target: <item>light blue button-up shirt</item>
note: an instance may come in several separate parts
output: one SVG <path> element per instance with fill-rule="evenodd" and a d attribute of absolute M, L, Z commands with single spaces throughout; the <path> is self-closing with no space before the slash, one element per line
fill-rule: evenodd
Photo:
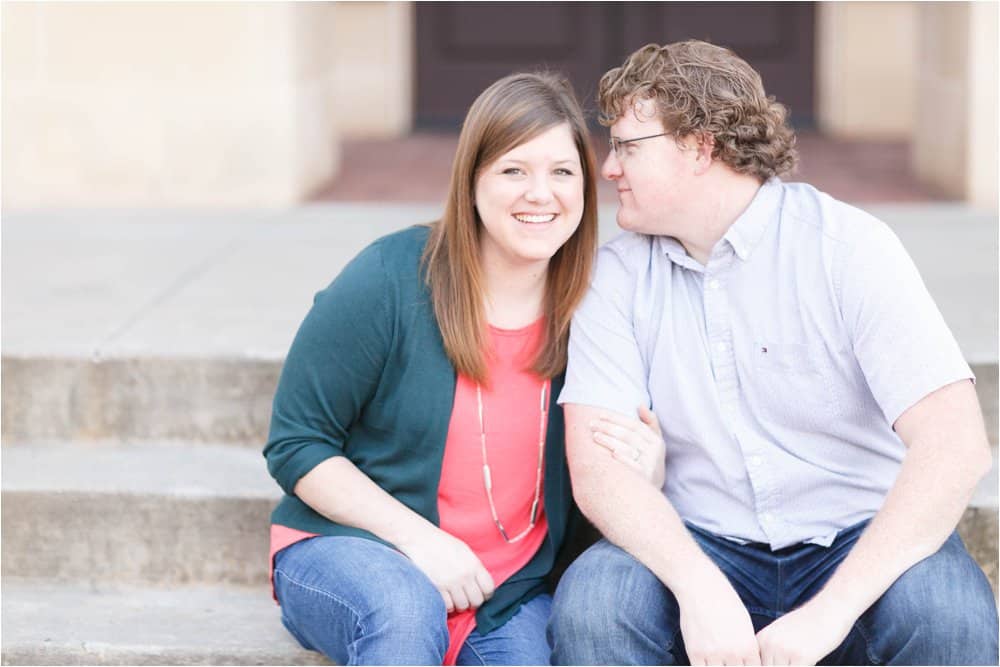
<path fill-rule="evenodd" d="M 829 545 L 839 531 L 875 514 L 897 474 L 906 448 L 891 426 L 906 409 L 939 387 L 974 375 L 900 241 L 884 223 L 807 185 L 771 180 L 762 186 L 751 204 L 714 248 L 705 266 L 698 263 L 672 238 L 624 233 L 600 249 L 592 285 L 572 324 L 566 382 L 558 402 L 602 407 L 635 417 L 637 405 L 650 405 L 660 420 L 666 444 L 665 494 L 685 521 L 732 540 L 768 543 L 775 549 L 802 542 Z"/>

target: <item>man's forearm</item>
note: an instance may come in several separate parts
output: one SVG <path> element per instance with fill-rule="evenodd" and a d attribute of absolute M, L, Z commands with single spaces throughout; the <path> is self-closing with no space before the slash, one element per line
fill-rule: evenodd
<path fill-rule="evenodd" d="M 567 448 L 575 499 L 582 512 L 608 540 L 626 551 L 648 568 L 679 598 L 683 597 L 701 573 L 723 576 L 691 537 L 676 511 L 659 489 L 644 481 L 640 481 L 633 472 L 615 462 L 606 450 L 593 443 L 589 423 L 595 411 L 581 406 L 566 406 Z"/>
<path fill-rule="evenodd" d="M 990 456 L 980 413 L 971 384 L 966 382 L 948 386 L 930 395 L 901 417 L 896 426 L 901 438 L 908 443 L 908 450 L 899 474 L 883 505 L 828 583 L 816 597 L 816 603 L 835 606 L 855 619 L 869 607 L 909 568 L 937 551 L 958 523 L 976 485 L 990 467 Z"/>

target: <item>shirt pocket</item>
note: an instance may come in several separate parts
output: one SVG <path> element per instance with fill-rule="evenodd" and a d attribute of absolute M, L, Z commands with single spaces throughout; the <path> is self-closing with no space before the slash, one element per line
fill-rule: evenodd
<path fill-rule="evenodd" d="M 830 402 L 832 369 L 823 344 L 795 343 L 778 343 L 766 341 L 756 341 L 752 352 L 754 377 L 747 398 L 762 420 L 788 428 L 813 430 L 821 427 L 831 419 Z"/>

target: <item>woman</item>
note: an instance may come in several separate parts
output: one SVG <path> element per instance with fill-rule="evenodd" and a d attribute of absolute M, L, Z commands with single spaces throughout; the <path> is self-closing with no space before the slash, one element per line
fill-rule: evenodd
<path fill-rule="evenodd" d="M 586 289 L 597 238 L 594 160 L 582 114 L 567 82 L 553 75 L 515 74 L 493 84 L 472 104 L 461 133 L 444 216 L 432 227 L 415 227 L 384 237 L 361 252 L 317 298 L 291 346 L 275 398 L 269 441 L 264 451 L 270 472 L 287 494 L 272 515 L 272 582 L 286 628 L 304 645 L 342 664 L 549 664 L 545 630 L 550 604 L 544 581 L 564 540 L 573 505 L 563 446 L 563 417 L 555 401 L 562 383 L 570 318 Z"/>

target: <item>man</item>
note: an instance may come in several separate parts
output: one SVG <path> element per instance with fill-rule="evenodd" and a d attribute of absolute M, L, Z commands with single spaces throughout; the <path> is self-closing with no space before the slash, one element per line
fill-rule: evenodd
<path fill-rule="evenodd" d="M 989 584 L 954 531 L 976 484 L 990 468 L 990 452 L 969 368 L 901 243 L 883 223 L 806 185 L 779 181 L 795 164 L 794 139 L 781 106 L 765 95 L 759 75 L 735 54 L 702 41 L 643 47 L 602 78 L 599 93 L 602 119 L 611 129 L 612 149 L 602 174 L 616 183 L 621 203 L 616 221 L 627 232 L 601 249 L 591 290 L 573 322 L 565 390 L 568 455 L 576 502 L 606 538 L 584 553 L 564 575 L 557 592 L 549 631 L 556 664 L 601 664 L 997 664 L 997 610 Z M 651 406 L 660 421 L 666 448 L 666 480 L 662 492 L 610 460 L 642 451 L 633 447 L 649 430 L 600 425 L 618 412 L 634 417 L 638 406 Z M 596 447 L 593 429 L 612 436 Z"/>

